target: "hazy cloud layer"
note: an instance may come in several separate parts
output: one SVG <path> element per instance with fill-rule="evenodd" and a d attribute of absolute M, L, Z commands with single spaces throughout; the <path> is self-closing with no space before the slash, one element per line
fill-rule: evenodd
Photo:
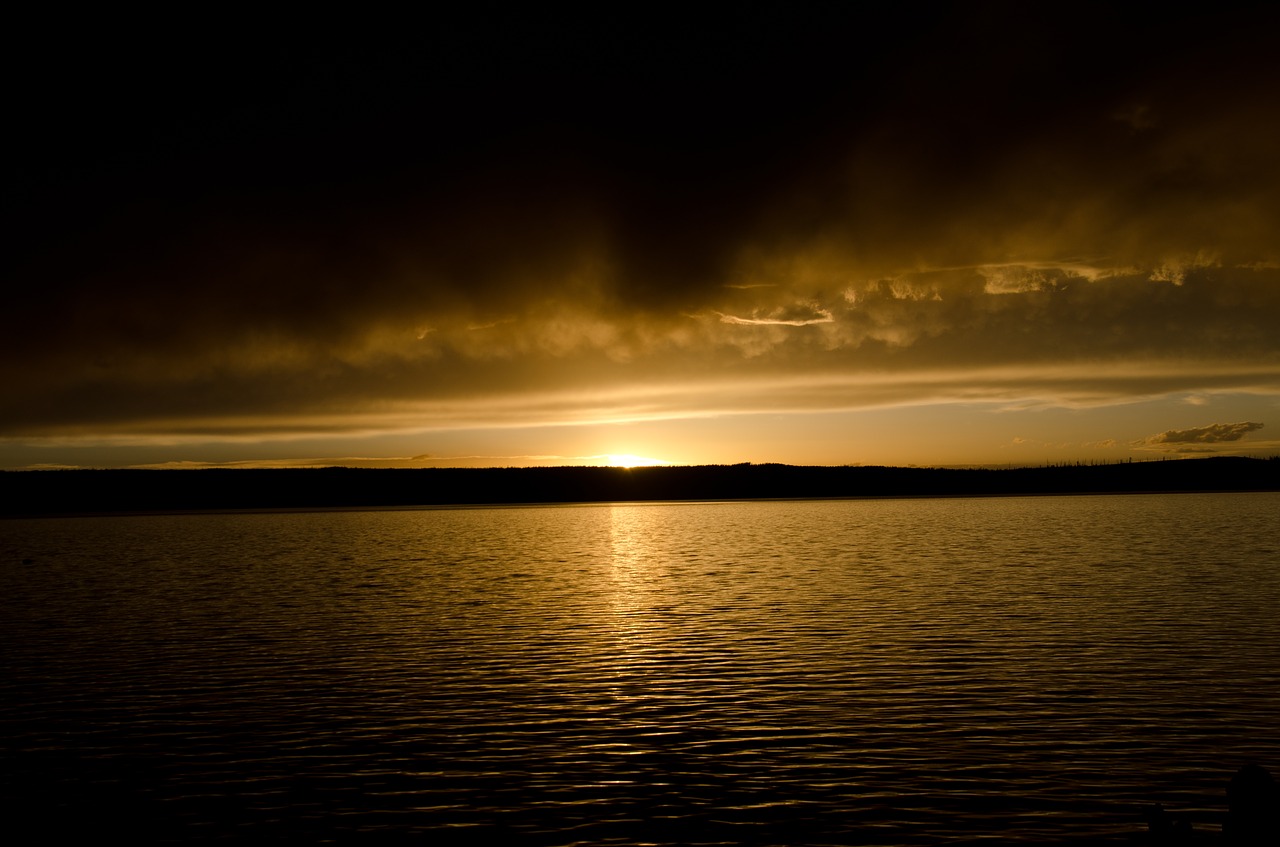
<path fill-rule="evenodd" d="M 1065 12 L 981 4 L 874 21 L 853 10 L 788 15 L 775 8 L 714 22 L 510 21 L 446 19 L 402 42 L 264 32 L 228 58 L 224 42 L 101 47 L 96 33 L 25 47 L 31 82 L 15 98 L 18 176 L 6 200 L 8 324 L 0 339 L 1 437 L 180 438 L 596 420 L 951 401 L 1078 406 L 1179 392 L 1280 391 L 1280 117 L 1273 12 L 1253 6 L 1160 21 L 1089 3 Z"/>
<path fill-rule="evenodd" d="M 172 461 L 137 464 L 130 467 L 145 469 L 268 468 L 316 468 L 337 467 L 360 468 L 396 468 L 411 469 L 441 467 L 455 468 L 462 467 L 490 468 L 495 467 L 554 467 L 577 466 L 598 467 L 633 463 L 637 465 L 666 463 L 641 457 L 599 454 L 588 456 L 541 455 L 479 455 L 363 457 L 340 456 L 336 457 L 288 459 L 267 459 L 224 461 Z"/>

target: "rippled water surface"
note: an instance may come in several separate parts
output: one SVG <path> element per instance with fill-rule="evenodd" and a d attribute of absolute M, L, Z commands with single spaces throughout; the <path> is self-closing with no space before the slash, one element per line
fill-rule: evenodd
<path fill-rule="evenodd" d="M 1143 829 L 1139 807 L 1160 801 L 1207 833 L 1218 829 L 1228 777 L 1244 761 L 1280 766 L 1280 494 L 649 504 L 489 509 L 72 518 L 0 521 L 0 711 L 5 749 L 0 775 L 8 813 L 53 833 L 124 834 L 133 842 L 271 838 L 309 843 L 800 844 L 1052 843 L 1129 837 Z"/>

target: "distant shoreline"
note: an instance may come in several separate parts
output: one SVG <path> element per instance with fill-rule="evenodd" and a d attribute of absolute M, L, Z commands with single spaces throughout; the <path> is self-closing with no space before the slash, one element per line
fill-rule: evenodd
<path fill-rule="evenodd" d="M 608 467 L 369 469 L 347 468 L 155 470 L 56 470 L 0 472 L 0 517 L 195 513 L 384 510 L 475 506 L 480 507 L 650 502 L 967 497 L 1110 494 L 1280 491 L 1280 458 L 1214 457 L 1173 461 L 988 469 L 901 468 L 864 466 L 826 467 L 759 464 L 621 468 Z"/>

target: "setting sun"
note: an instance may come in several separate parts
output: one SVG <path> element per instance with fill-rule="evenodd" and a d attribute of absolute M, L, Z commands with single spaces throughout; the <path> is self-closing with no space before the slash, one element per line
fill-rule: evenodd
<path fill-rule="evenodd" d="M 605 457 L 609 467 L 624 467 L 628 468 L 637 467 L 644 467 L 661 466 L 670 464 L 663 460 L 652 458 L 639 456 L 632 454 L 609 454 Z"/>

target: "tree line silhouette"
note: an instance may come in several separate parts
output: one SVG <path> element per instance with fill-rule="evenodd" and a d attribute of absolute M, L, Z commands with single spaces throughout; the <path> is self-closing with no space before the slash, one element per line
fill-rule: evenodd
<path fill-rule="evenodd" d="M 9 516 L 126 512 L 396 507 L 634 501 L 1038 495 L 1053 494 L 1280 490 L 1280 458 L 1213 457 L 1189 460 L 1060 465 L 995 469 L 961 469 L 861 466 L 830 467 L 753 464 L 627 468 L 595 467 L 377 469 L 342 468 L 151 470 L 143 469 L 0 471 L 0 514 Z"/>

